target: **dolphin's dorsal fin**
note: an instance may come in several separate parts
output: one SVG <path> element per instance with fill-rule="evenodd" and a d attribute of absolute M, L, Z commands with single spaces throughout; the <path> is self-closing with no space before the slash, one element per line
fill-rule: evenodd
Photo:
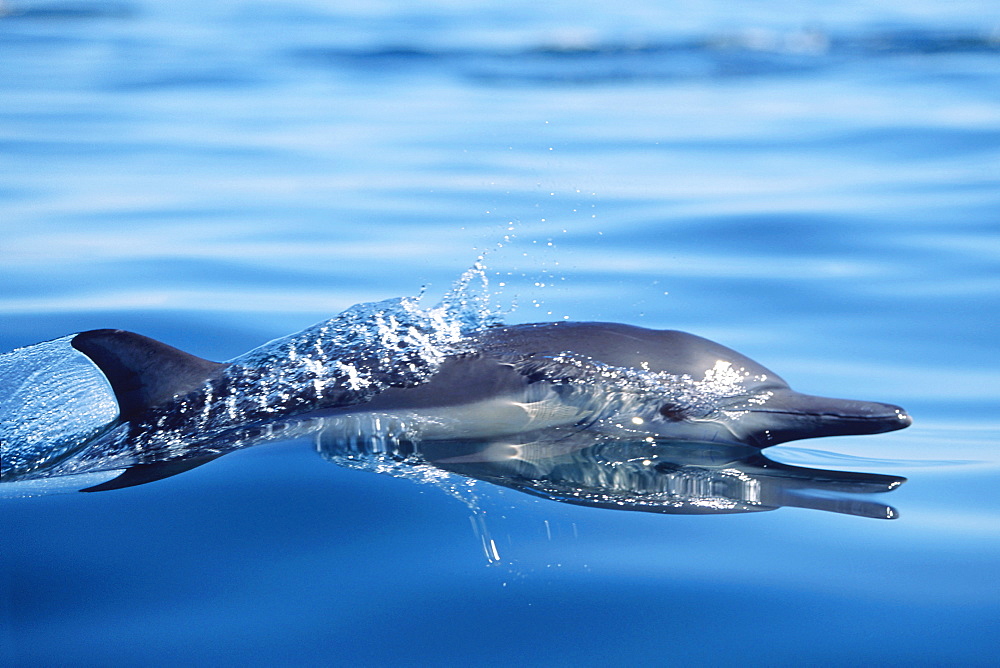
<path fill-rule="evenodd" d="M 122 330 L 103 329 L 84 332 L 73 337 L 72 345 L 95 363 L 105 375 L 115 394 L 122 420 L 131 420 L 149 408 L 164 402 L 175 396 L 189 393 L 219 372 L 225 365 L 202 359 L 150 338 Z"/>

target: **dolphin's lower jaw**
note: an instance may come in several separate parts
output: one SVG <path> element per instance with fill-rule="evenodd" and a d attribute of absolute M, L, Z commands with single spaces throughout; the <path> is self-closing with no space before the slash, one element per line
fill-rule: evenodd
<path fill-rule="evenodd" d="M 872 402 L 826 398 L 787 391 L 776 395 L 764 405 L 747 409 L 745 413 L 734 420 L 732 428 L 742 441 L 765 447 L 795 440 L 819 437 L 876 434 L 905 428 L 912 423 L 911 417 L 901 408 L 895 405 Z"/>

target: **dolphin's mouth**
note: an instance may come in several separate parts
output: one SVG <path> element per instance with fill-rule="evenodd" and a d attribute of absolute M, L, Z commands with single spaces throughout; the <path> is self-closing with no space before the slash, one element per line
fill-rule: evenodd
<path fill-rule="evenodd" d="M 760 447 L 764 447 L 793 440 L 829 436 L 863 435 L 888 432 L 902 429 L 912 424 L 912 417 L 899 406 L 874 402 L 826 398 L 788 391 L 775 394 L 767 405 L 754 406 L 746 409 L 746 414 L 741 417 L 748 438 Z"/>
<path fill-rule="evenodd" d="M 869 421 L 873 422 L 885 421 L 891 426 L 891 430 L 900 429 L 911 425 L 913 421 L 911 416 L 903 409 L 897 408 L 891 414 L 879 415 L 865 415 L 847 414 L 836 412 L 805 412 L 789 410 L 762 408 L 752 408 L 747 412 L 795 416 L 795 415 L 812 417 L 822 419 L 861 421 Z"/>

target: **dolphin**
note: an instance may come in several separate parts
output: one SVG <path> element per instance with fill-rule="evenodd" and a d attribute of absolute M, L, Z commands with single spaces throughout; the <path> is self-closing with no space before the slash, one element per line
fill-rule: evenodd
<path fill-rule="evenodd" d="M 472 354 L 448 358 L 427 382 L 408 388 L 388 388 L 362 405 L 333 409 L 332 413 L 421 423 L 424 438 L 480 438 L 581 423 L 624 434 L 648 434 L 680 440 L 766 447 L 794 440 L 826 436 L 871 434 L 901 429 L 911 424 L 911 417 L 899 406 L 868 401 L 837 399 L 797 393 L 778 375 L 744 355 L 705 338 L 676 330 L 652 330 L 624 324 L 592 322 L 562 322 L 490 328 L 471 337 Z"/>
<path fill-rule="evenodd" d="M 187 470 L 247 444 L 321 431 L 329 438 L 425 441 L 496 437 L 553 428 L 585 429 L 624 439 L 647 438 L 765 447 L 797 439 L 888 432 L 912 423 L 905 410 L 890 404 L 812 396 L 793 391 L 783 379 L 756 362 L 720 344 L 684 332 L 596 322 L 568 322 L 486 327 L 435 343 L 419 322 L 367 340 L 365 346 L 344 337 L 338 326 L 364 331 L 359 315 L 343 316 L 263 346 L 228 362 L 211 362 L 136 333 L 119 330 L 93 330 L 66 337 L 72 349 L 91 363 L 113 393 L 118 416 L 67 446 L 65 454 L 48 460 L 41 470 L 29 462 L 10 469 L 5 451 L 3 480 L 19 479 L 33 474 L 66 475 L 95 470 L 126 469 L 122 480 L 106 489 L 158 479 Z M 17 447 L 1 437 L 5 449 Z"/>

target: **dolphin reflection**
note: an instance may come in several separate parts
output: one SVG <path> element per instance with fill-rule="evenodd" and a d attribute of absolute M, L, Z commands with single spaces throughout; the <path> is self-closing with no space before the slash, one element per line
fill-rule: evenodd
<path fill-rule="evenodd" d="M 907 480 L 899 476 L 800 467 L 773 461 L 755 446 L 656 439 L 623 439 L 590 431 L 553 428 L 514 438 L 481 440 L 411 442 L 343 439 L 339 433 L 319 433 L 316 446 L 323 457 L 342 466 L 432 481 L 438 478 L 430 472 L 445 472 L 505 487 L 543 498 L 588 507 L 672 514 L 728 514 L 766 511 L 788 506 L 882 519 L 896 519 L 899 513 L 892 507 L 864 496 L 892 491 Z M 423 468 L 423 476 L 413 476 L 413 470 Z"/>

